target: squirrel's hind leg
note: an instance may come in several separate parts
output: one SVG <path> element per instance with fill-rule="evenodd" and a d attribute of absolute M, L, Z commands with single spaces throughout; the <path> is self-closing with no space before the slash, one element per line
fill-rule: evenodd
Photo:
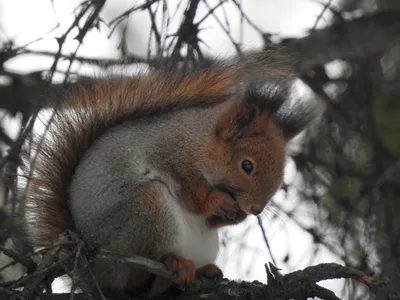
<path fill-rule="evenodd" d="M 103 188 L 101 193 L 95 195 L 86 193 L 95 190 L 91 188 L 87 189 L 75 190 L 74 209 L 84 209 L 82 205 L 89 206 L 91 200 L 103 203 L 102 208 L 102 213 L 92 218 L 88 215 L 81 219 L 75 218 L 77 229 L 83 234 L 83 239 L 98 248 L 114 252 L 126 257 L 135 256 L 141 256 L 155 260 L 159 260 L 172 249 L 178 235 L 174 211 L 165 204 L 161 191 L 166 188 L 163 183 L 156 181 L 145 182 L 139 185 L 125 180 L 119 184 L 118 194 L 112 189 Z M 130 293 L 140 292 L 147 287 L 151 274 L 132 265 L 113 260 L 94 258 L 90 267 L 97 282 L 102 289 L 112 291 L 124 291 Z"/>

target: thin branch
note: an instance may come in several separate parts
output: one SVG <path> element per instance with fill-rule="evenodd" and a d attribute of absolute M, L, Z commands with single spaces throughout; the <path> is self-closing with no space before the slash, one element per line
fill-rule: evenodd
<path fill-rule="evenodd" d="M 267 248 L 269 252 L 271 258 L 274 265 L 276 265 L 276 262 L 271 250 L 271 248 L 263 225 L 262 220 L 260 216 L 257 216 L 257 220 L 260 228 L 262 232 L 263 237 Z"/>
<path fill-rule="evenodd" d="M 164 278 L 173 281 L 171 282 L 179 283 L 176 277 L 166 268 L 164 264 L 142 257 L 138 256 L 127 257 L 111 251 L 105 250 L 101 250 L 99 254 L 96 256 L 97 258 L 111 261 L 114 260 L 124 263 L 129 264 L 133 264 L 139 268 L 143 269 Z"/>
<path fill-rule="evenodd" d="M 138 6 L 134 6 L 109 22 L 108 26 L 112 28 L 110 33 L 109 36 L 113 35 L 112 34 L 121 22 L 122 22 L 127 18 L 134 12 L 137 11 L 141 11 L 147 9 L 152 5 L 161 0 L 148 0 L 146 3 Z"/>

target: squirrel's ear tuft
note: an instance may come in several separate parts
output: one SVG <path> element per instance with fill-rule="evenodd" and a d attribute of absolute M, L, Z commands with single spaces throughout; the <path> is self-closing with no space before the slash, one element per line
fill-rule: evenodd
<path fill-rule="evenodd" d="M 277 111 L 282 105 L 290 99 L 290 92 L 292 81 L 288 80 L 280 80 L 282 81 L 277 81 L 265 83 L 263 85 L 253 86 L 249 87 L 246 93 L 245 98 L 246 102 L 257 106 L 262 111 L 267 111 L 273 113 Z"/>
<path fill-rule="evenodd" d="M 293 102 L 288 101 L 285 103 L 273 114 L 271 116 L 276 123 L 282 130 L 285 140 L 288 141 L 304 130 L 308 126 L 315 120 L 323 113 L 323 107 L 317 103 L 311 103 L 311 101 L 305 101 L 297 100 Z"/>
<path fill-rule="evenodd" d="M 242 102 L 231 102 L 228 108 L 223 110 L 223 111 L 219 121 L 217 125 L 216 132 L 217 137 L 221 138 L 227 141 L 235 141 L 247 136 L 250 132 L 254 135 L 254 129 L 257 118 L 259 116 L 260 112 L 259 108 L 255 105 Z"/>

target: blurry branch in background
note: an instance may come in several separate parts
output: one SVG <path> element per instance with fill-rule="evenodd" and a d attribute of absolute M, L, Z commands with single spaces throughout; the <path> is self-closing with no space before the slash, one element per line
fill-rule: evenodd
<path fill-rule="evenodd" d="M 0 241 L 4 242 L 11 234 L 12 216 L 15 212 L 17 167 L 20 163 L 19 157 L 24 141 L 28 140 L 39 110 L 48 106 L 44 98 L 50 86 L 78 84 L 72 75 L 71 68 L 74 63 L 98 68 L 102 70 L 140 63 L 155 69 L 177 65 L 182 68 L 190 68 L 214 63 L 214 59 L 205 55 L 202 50 L 204 43 L 199 37 L 202 23 L 209 18 L 215 18 L 218 25 L 227 36 L 240 56 L 242 47 L 240 37 L 238 42 L 232 36 L 229 17 L 225 14 L 220 20 L 214 12 L 225 9 L 225 5 L 232 2 L 240 14 L 240 25 L 249 24 L 265 41 L 264 52 L 271 47 L 279 47 L 298 63 L 295 67 L 299 77 L 325 105 L 326 115 L 320 130 L 326 130 L 325 137 L 340 129 L 341 137 L 328 141 L 329 149 L 325 151 L 312 138 L 322 133 L 317 130 L 306 137 L 305 151 L 292 156 L 298 172 L 302 174 L 305 188 L 298 192 L 301 199 L 319 205 L 324 216 L 319 216 L 316 225 L 306 226 L 300 221 L 297 213 L 278 206 L 280 214 L 287 216 L 312 237 L 316 245 L 323 245 L 347 264 L 348 269 L 332 264 L 313 267 L 284 276 L 270 270 L 266 273 L 273 277 L 267 286 L 256 283 L 211 282 L 202 283 L 193 290 L 197 293 L 201 291 L 211 299 L 228 294 L 234 299 L 246 299 L 242 292 L 251 287 L 248 298 L 276 299 L 271 296 L 291 297 L 319 296 L 325 299 L 338 299 L 335 295 L 315 284 L 319 280 L 342 277 L 356 279 L 368 285 L 374 293 L 381 287 L 371 278 L 349 267 L 357 268 L 371 274 L 377 269 L 371 264 L 370 249 L 365 247 L 371 237 L 359 234 L 365 229 L 354 229 L 349 220 L 377 219 L 372 208 L 359 207 L 357 201 L 350 199 L 352 195 L 332 189 L 333 173 L 340 179 L 343 174 L 362 181 L 364 185 L 354 199 L 364 199 L 373 195 L 373 199 L 382 199 L 380 193 L 398 168 L 398 153 L 394 153 L 376 136 L 375 119 L 369 115 L 365 116 L 370 127 L 362 129 L 352 113 L 359 110 L 359 106 L 349 107 L 354 94 L 350 93 L 354 83 L 364 79 L 365 93 L 360 101 L 370 107 L 377 106 L 372 97 L 376 93 L 367 74 L 376 74 L 376 64 L 383 54 L 400 45 L 400 11 L 379 11 L 354 17 L 346 17 L 339 9 L 331 7 L 332 0 L 321 6 L 321 14 L 317 16 L 315 25 L 304 38 L 287 38 L 272 42 L 272 34 L 263 31 L 247 16 L 238 0 L 221 0 L 217 3 L 205 0 L 194 0 L 182 1 L 174 13 L 166 0 L 148 0 L 127 10 L 107 24 L 111 35 L 120 30 L 122 34 L 120 47 L 121 59 L 103 59 L 83 57 L 77 54 L 88 32 L 99 29 L 104 21 L 99 17 L 106 0 L 86 1 L 81 2 L 75 11 L 75 18 L 60 37 L 56 37 L 58 48 L 56 52 L 33 50 L 28 47 L 51 34 L 59 25 L 52 29 L 43 37 L 21 46 L 14 43 L 12 39 L 3 41 L 0 47 L 0 78 L 6 78 L 6 83 L 0 83 L 0 109 L 12 116 L 20 115 L 22 124 L 19 135 L 14 142 L 0 125 L 0 141 L 8 151 L 0 160 L 6 197 L 0 212 Z M 81 254 L 75 252 L 63 262 L 52 262 L 54 251 L 46 257 L 50 265 L 37 265 L 30 257 L 3 247 L 0 250 L 11 259 L 10 266 L 18 262 L 28 271 L 28 278 L 0 282 L 0 293 L 18 298 L 40 293 L 36 286 L 41 286 L 43 290 L 50 290 L 43 282 L 44 270 L 59 268 L 55 274 L 73 274 L 74 259 Z M 148 12 L 151 22 L 148 55 L 142 57 L 129 52 L 126 45 L 126 29 L 128 19 L 139 12 Z M 367 145 L 364 150 L 372 147 L 375 155 L 384 161 L 375 162 L 378 170 L 368 173 L 362 168 L 354 168 L 352 159 L 346 160 L 348 154 L 344 143 L 354 137 L 353 133 L 357 131 L 368 134 L 374 145 Z M 5 68 L 6 62 L 25 55 L 53 58 L 50 69 L 19 74 Z M 329 78 L 324 65 L 334 61 L 346 62 L 348 71 L 340 78 Z M 169 34 L 170 21 L 180 15 L 176 12 L 185 4 L 179 25 L 175 33 Z M 331 25 L 317 29 L 317 25 L 327 11 L 334 15 Z M 276 264 L 260 217 L 258 222 L 273 263 Z M 65 54 L 66 42 L 75 39 L 79 44 L 71 54 Z M 197 19 L 199 4 L 207 7 L 209 13 Z M 327 159 L 315 153 L 329 153 L 334 151 L 337 159 Z M 60 83 L 54 83 L 54 74 L 64 74 L 64 80 Z M 29 283 L 21 293 L 11 288 Z M 326 87 L 334 83 L 337 93 L 330 93 Z M 337 233 L 336 239 L 327 238 L 327 231 Z M 67 70 L 60 70 L 59 64 L 68 61 Z M 52 295 L 50 299 L 67 299 L 65 295 Z M 394 244 L 388 260 L 397 250 Z M 391 280 L 395 279 L 390 272 L 384 273 Z M 274 294 L 274 290 L 293 294 Z M 379 299 L 389 299 L 387 295 L 379 295 Z M 226 286 L 238 293 L 227 291 Z M 374 226 L 362 223 L 365 228 Z M 393 292 L 390 299 L 397 299 Z M 161 25 L 157 20 L 161 13 Z M 328 199 L 334 199 L 335 207 Z M 343 103 L 342 98 L 347 99 L 348 103 Z M 151 50 L 154 43 L 155 54 Z M 358 255 L 348 255 L 352 251 Z M 190 287 L 185 293 L 192 291 Z"/>
<path fill-rule="evenodd" d="M 341 60 L 364 59 L 374 54 L 382 52 L 400 43 L 400 12 L 377 12 L 377 13 L 341 22 L 325 28 L 311 31 L 309 35 L 303 38 L 294 38 L 286 39 L 274 44 L 280 46 L 298 61 L 297 70 L 300 75 L 306 74 L 314 69 L 335 60 Z M 0 50 L 0 65 L 11 59 L 24 54 L 30 54 L 51 57 L 55 59 L 50 71 L 36 72 L 21 75 L 0 69 L 0 74 L 10 77 L 18 83 L 22 89 L 16 89 L 22 93 L 14 95 L 11 85 L 0 86 L 2 97 L 0 108 L 7 110 L 14 115 L 17 111 L 27 115 L 32 114 L 33 106 L 39 104 L 37 98 L 43 93 L 45 85 L 43 81 L 43 74 L 51 78 L 56 70 L 58 62 L 62 60 L 84 63 L 104 68 L 126 64 L 145 63 L 157 68 L 170 54 L 178 61 L 182 61 L 202 59 L 211 64 L 213 59 L 209 57 L 204 57 L 198 44 L 200 40 L 197 36 L 198 32 L 198 24 L 193 24 L 192 16 L 196 6 L 192 4 L 188 9 L 182 24 L 174 37 L 176 41 L 172 51 L 163 57 L 141 57 L 130 53 L 122 59 L 101 59 L 81 57 L 74 54 L 66 55 L 61 53 L 64 44 L 70 32 L 86 14 L 88 7 L 82 4 L 82 9 L 71 26 L 63 36 L 57 39 L 59 44 L 59 51 L 55 53 L 44 51 L 38 51 L 14 46 L 11 40 L 3 44 Z M 76 38 L 81 42 L 89 29 L 99 25 L 91 18 L 92 23 L 85 22 L 85 26 L 80 31 Z M 270 47 L 272 43 L 269 39 L 270 34 L 262 33 L 265 39 L 266 48 Z M 179 53 L 184 47 L 188 47 L 189 53 L 185 58 Z M 24 103 L 31 103 L 27 107 L 14 102 L 20 99 Z M 150 9 L 152 5 L 140 5 L 140 9 Z M 209 18 L 215 8 L 211 8 Z M 156 28 L 157 24 L 153 23 L 152 28 Z M 27 94 L 23 93 L 26 86 Z M 197 4 L 200 0 L 191 2 Z M 152 0 L 152 4 L 159 2 Z"/>

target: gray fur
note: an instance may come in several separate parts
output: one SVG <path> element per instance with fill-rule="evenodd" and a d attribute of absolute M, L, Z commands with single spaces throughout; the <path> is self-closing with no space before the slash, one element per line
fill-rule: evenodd
<path fill-rule="evenodd" d="M 122 125 L 112 129 L 98 139 L 85 155 L 78 167 L 71 183 L 69 206 L 77 229 L 88 243 L 128 256 L 139 255 L 158 260 L 168 252 L 175 252 L 194 262 L 197 268 L 214 261 L 218 251 L 218 238 L 217 231 L 206 226 L 204 217 L 194 216 L 186 210 L 179 199 L 179 185 L 170 175 L 174 166 L 190 159 L 195 161 L 195 157 L 201 154 L 195 141 L 201 142 L 200 136 L 204 136 L 205 131 L 212 131 L 217 119 L 215 110 L 207 109 L 189 109 L 149 119 Z M 109 263 L 103 261 L 94 263 L 95 272 L 99 274 L 97 279 L 101 286 L 116 289 L 126 289 L 134 279 L 140 278 L 140 271 L 113 262 Z M 155 187 L 160 200 L 160 206 L 140 194 L 140 189 L 147 186 Z M 187 142 L 183 149 L 182 135 L 189 135 L 194 142 L 188 147 Z M 178 125 L 176 120 L 182 120 Z"/>

